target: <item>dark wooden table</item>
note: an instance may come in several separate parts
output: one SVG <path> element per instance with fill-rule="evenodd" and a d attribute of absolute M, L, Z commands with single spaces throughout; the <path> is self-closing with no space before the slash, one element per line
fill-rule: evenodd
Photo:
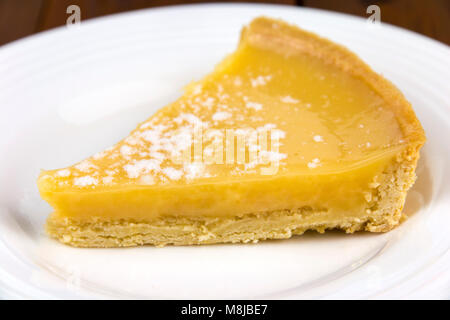
<path fill-rule="evenodd" d="M 91 18 L 121 12 L 145 8 L 186 3 L 196 3 L 213 2 L 196 0 L 190 1 L 170 0 L 0 0 L 0 45 L 45 30 L 65 24 L 68 16 L 66 10 L 69 5 L 78 5 L 81 9 L 81 19 L 85 20 Z M 267 1 L 254 1 L 248 0 L 245 2 L 255 2 L 276 3 L 295 6 L 300 6 L 323 9 L 352 14 L 359 16 L 367 17 L 366 10 L 369 5 L 376 4 L 381 8 L 381 21 L 392 24 L 418 32 L 450 45 L 450 0 L 325 0 L 289 0 Z M 226 1 L 230 3 L 239 1 Z"/>

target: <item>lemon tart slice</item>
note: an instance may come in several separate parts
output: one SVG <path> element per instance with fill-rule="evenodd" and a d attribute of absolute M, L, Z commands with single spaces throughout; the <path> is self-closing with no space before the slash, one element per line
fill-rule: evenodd
<path fill-rule="evenodd" d="M 407 191 L 414 182 L 419 150 L 425 141 L 424 132 L 410 105 L 396 87 L 373 71 L 354 54 L 343 47 L 278 20 L 258 17 L 243 29 L 238 48 L 201 81 L 190 84 L 182 97 L 159 111 L 137 127 L 129 136 L 112 147 L 70 167 L 41 172 L 38 182 L 40 194 L 54 209 L 47 221 L 46 229 L 48 234 L 64 243 L 82 247 L 114 247 L 152 244 L 157 246 L 241 242 L 286 238 L 311 230 L 342 229 L 349 233 L 360 230 L 384 233 L 399 224 Z"/>

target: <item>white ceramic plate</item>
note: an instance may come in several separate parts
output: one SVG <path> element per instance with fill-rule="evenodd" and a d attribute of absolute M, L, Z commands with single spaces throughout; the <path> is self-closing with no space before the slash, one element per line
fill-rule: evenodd
<path fill-rule="evenodd" d="M 61 28 L 0 47 L 0 295 L 4 297 L 33 298 L 450 298 L 450 186 L 449 182 L 450 138 L 450 51 L 447 46 L 422 36 L 389 25 L 369 26 L 364 19 L 321 11 L 283 6 L 253 5 L 202 5 L 174 7 L 140 11 L 83 22 L 80 29 Z M 211 71 L 214 65 L 235 48 L 241 27 L 258 15 L 279 17 L 345 45 L 358 54 L 376 70 L 395 83 L 412 103 L 427 133 L 428 141 L 422 152 L 417 182 L 409 194 L 405 209 L 410 218 L 398 228 L 386 234 L 358 233 L 350 236 L 337 231 L 321 235 L 313 233 L 283 241 L 270 241 L 252 245 L 221 245 L 186 247 L 111 249 L 80 249 L 68 247 L 46 237 L 43 231 L 43 223 L 51 208 L 39 197 L 35 183 L 39 170 L 67 166 L 111 145 L 132 130 L 135 125 L 178 96 L 185 84 Z"/>

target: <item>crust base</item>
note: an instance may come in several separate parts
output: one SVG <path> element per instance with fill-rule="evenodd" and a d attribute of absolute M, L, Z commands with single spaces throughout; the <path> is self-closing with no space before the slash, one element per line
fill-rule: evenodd
<path fill-rule="evenodd" d="M 408 189 L 412 186 L 415 180 L 415 170 L 418 157 L 417 151 L 410 151 L 403 156 L 399 156 L 394 161 L 380 176 L 375 177 L 371 184 L 372 192 L 362 195 L 366 198 L 367 206 L 364 212 L 349 212 L 344 215 L 333 212 L 333 208 L 313 208 L 309 207 L 254 213 L 232 218 L 212 218 L 202 217 L 192 218 L 171 216 L 151 221 L 135 221 L 123 219 L 117 220 L 112 219 L 108 220 L 96 218 L 81 221 L 52 214 L 47 221 L 46 230 L 49 235 L 66 244 L 78 247 L 125 247 L 143 245 L 154 245 L 158 246 L 227 243 L 254 243 L 260 240 L 273 239 L 284 239 L 303 234 L 306 230 L 315 230 L 321 233 L 329 229 L 340 229 L 348 233 L 352 233 L 356 231 L 386 232 L 397 226 L 403 218 L 402 211 Z"/>

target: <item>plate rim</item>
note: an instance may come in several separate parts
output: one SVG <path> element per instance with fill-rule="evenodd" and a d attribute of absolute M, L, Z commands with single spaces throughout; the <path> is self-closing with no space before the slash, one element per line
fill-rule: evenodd
<path fill-rule="evenodd" d="M 258 7 L 262 8 L 269 7 L 273 7 L 294 10 L 317 12 L 321 14 L 338 16 L 342 18 L 363 21 L 366 19 L 348 14 L 334 12 L 318 9 L 297 7 L 293 7 L 288 5 L 268 4 L 264 4 L 242 3 L 238 4 L 222 3 L 205 3 L 203 4 L 196 4 L 174 5 L 169 6 L 136 10 L 89 19 L 82 21 L 83 25 L 88 25 L 93 29 L 96 25 L 105 21 L 117 20 L 127 16 L 131 17 L 137 14 L 144 14 L 148 12 L 163 11 L 174 11 L 187 9 L 192 10 L 199 8 L 206 10 L 211 7 L 218 8 L 223 7 L 227 9 L 234 8 L 239 9 L 243 7 L 247 8 L 254 7 Z M 20 48 L 24 43 L 37 42 L 44 37 L 51 37 L 66 31 L 66 26 L 61 26 L 56 28 L 55 28 L 14 41 L 1 46 L 0 49 L 0 59 L 5 52 L 10 51 L 10 48 Z M 414 37 L 418 37 L 423 41 L 431 41 L 434 45 L 438 45 L 448 53 L 450 53 L 450 47 L 444 43 L 409 30 L 385 23 L 382 24 L 388 28 L 394 28 L 398 32 L 407 33 Z M 0 247 L 0 253 L 2 253 L 1 246 Z M 4 245 L 4 243 L 0 243 L 0 245 Z M 450 261 L 447 257 L 446 259 Z"/>

